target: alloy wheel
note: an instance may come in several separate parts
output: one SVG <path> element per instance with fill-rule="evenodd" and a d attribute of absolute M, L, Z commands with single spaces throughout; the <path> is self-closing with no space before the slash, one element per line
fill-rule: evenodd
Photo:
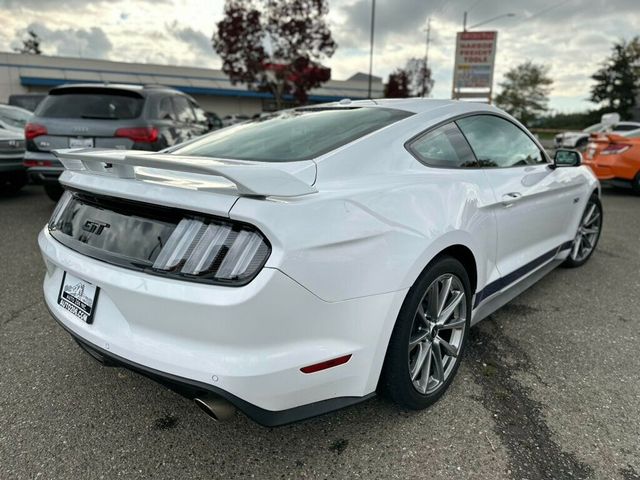
<path fill-rule="evenodd" d="M 408 348 L 409 372 L 413 386 L 419 393 L 428 395 L 433 393 L 445 384 L 459 359 L 467 321 L 467 305 L 462 280 L 453 274 L 443 274 L 430 284 L 418 305 L 414 318 Z"/>
<path fill-rule="evenodd" d="M 571 259 L 576 262 L 580 262 L 589 256 L 595 248 L 600 233 L 602 222 L 602 213 L 599 205 L 595 200 L 590 200 L 583 216 L 576 235 L 574 239 L 570 255 Z"/>

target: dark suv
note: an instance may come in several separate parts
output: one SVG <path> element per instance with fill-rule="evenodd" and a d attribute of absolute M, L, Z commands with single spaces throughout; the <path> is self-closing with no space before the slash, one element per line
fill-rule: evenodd
<path fill-rule="evenodd" d="M 75 84 L 54 88 L 39 105 L 25 128 L 26 149 L 24 163 L 32 182 L 43 185 L 50 199 L 58 199 L 62 192 L 58 178 L 63 169 L 62 165 L 50 151 L 57 149 L 74 148 L 106 148 L 157 151 L 208 132 L 213 128 L 206 114 L 190 96 L 168 87 L 103 84 Z"/>

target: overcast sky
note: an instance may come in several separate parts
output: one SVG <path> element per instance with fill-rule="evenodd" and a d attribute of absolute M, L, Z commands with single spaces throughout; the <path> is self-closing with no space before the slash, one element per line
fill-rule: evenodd
<path fill-rule="evenodd" d="M 481 28 L 499 30 L 496 79 L 499 83 L 505 70 L 527 59 L 548 65 L 554 82 L 550 107 L 560 111 L 578 111 L 594 106 L 587 101 L 591 75 L 609 52 L 613 41 L 630 38 L 640 32 L 640 0 L 377 0 L 374 74 L 386 77 L 393 70 L 404 65 L 409 58 L 424 56 L 426 18 L 432 17 L 432 40 L 429 57 L 435 80 L 434 98 L 449 98 L 451 89 L 455 32 L 461 28 L 463 12 L 469 10 L 469 26 L 504 13 L 515 13 L 515 17 L 494 21 Z M 222 17 L 223 0 L 0 0 L 0 51 L 8 51 L 18 44 L 17 39 L 30 27 L 43 38 L 42 50 L 46 54 L 153 63 L 213 67 L 219 67 L 221 62 L 211 48 L 210 39 L 215 23 Z M 332 68 L 333 79 L 345 79 L 357 71 L 367 72 L 371 0 L 330 0 L 330 27 L 339 46 L 335 55 L 324 63 Z"/>

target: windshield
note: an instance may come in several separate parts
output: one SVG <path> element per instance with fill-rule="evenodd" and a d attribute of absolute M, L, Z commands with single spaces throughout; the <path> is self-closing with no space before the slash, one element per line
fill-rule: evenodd
<path fill-rule="evenodd" d="M 0 107 L 0 121 L 7 125 L 8 127 L 18 129 L 23 129 L 28 120 L 32 114 L 29 112 L 21 109 L 15 108 Z"/>
<path fill-rule="evenodd" d="M 171 152 L 175 154 L 270 162 L 281 162 L 305 160 L 317 157 L 370 133 L 411 115 L 411 112 L 382 108 L 305 108 L 283 112 L 217 131 Z"/>
<path fill-rule="evenodd" d="M 104 119 L 109 120 L 132 119 L 139 117 L 141 113 L 144 101 L 143 97 L 124 94 L 117 92 L 112 93 L 108 91 L 96 92 L 61 92 L 47 96 L 38 107 L 35 113 L 38 117 L 84 119 Z"/>
<path fill-rule="evenodd" d="M 602 123 L 598 123 L 584 129 L 583 131 L 586 133 L 592 133 L 599 132 L 603 129 L 603 125 Z"/>

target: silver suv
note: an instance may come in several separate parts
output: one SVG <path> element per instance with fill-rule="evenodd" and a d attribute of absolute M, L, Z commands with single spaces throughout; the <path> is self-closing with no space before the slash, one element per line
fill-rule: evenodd
<path fill-rule="evenodd" d="M 63 169 L 62 165 L 50 151 L 57 149 L 74 148 L 106 148 L 157 151 L 208 132 L 212 126 L 206 114 L 190 96 L 169 87 L 105 84 L 75 84 L 54 88 L 39 105 L 25 128 L 26 149 L 24 162 L 32 182 L 43 185 L 50 198 L 57 200 L 62 192 L 58 178 Z"/>

